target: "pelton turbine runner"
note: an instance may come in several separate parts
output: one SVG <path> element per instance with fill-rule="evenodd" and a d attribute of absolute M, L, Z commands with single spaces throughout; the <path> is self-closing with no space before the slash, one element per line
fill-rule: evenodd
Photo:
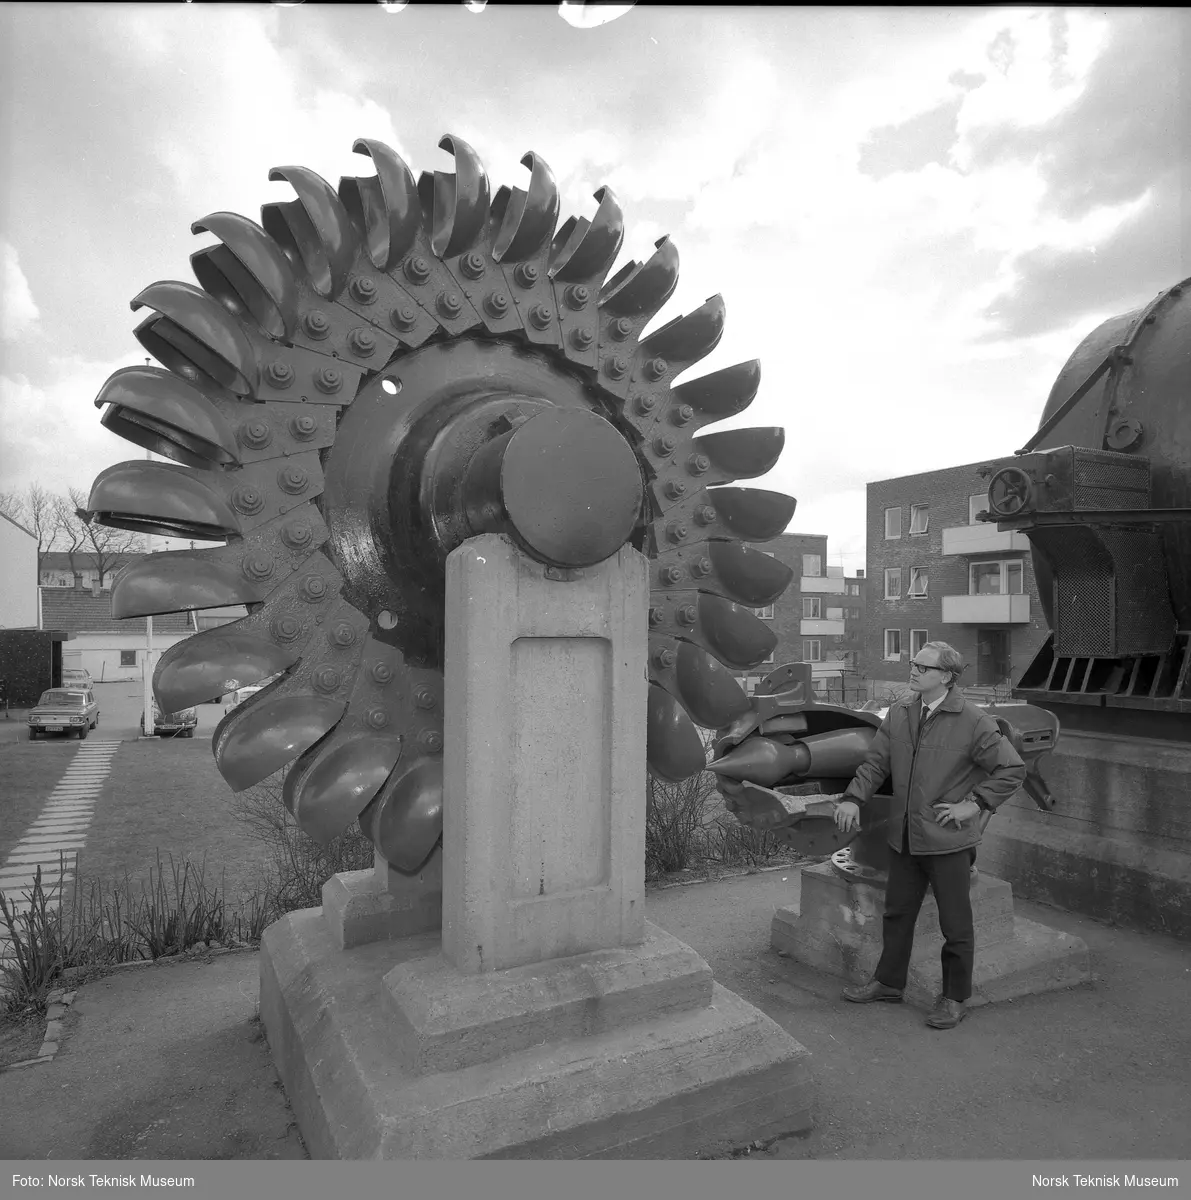
<path fill-rule="evenodd" d="M 564 587 L 567 577 L 631 544 L 650 558 L 648 763 L 657 776 L 676 781 L 704 768 L 705 752 L 695 726 L 723 727 L 749 711 L 749 701 L 729 669 L 760 665 L 775 647 L 774 634 L 748 610 L 775 601 L 792 577 L 788 567 L 743 543 L 772 539 L 788 525 L 796 502 L 772 491 L 721 486 L 768 472 L 784 446 L 781 428 L 751 428 L 696 436 L 701 427 L 745 410 L 759 387 L 756 360 L 672 387 L 675 376 L 707 355 L 721 339 L 725 309 L 720 296 L 641 338 L 678 281 L 678 251 L 663 237 L 651 258 L 604 279 L 623 242 L 622 211 L 610 188 L 600 188 L 594 218 L 570 217 L 556 229 L 560 197 L 547 164 L 527 153 L 528 187 L 490 191 L 484 167 L 468 144 L 448 135 L 438 145 L 453 156 L 455 172 L 414 175 L 387 145 L 359 139 L 377 174 L 341 180 L 337 190 L 309 169 L 288 165 L 268 172 L 291 186 L 297 199 L 262 206 L 260 225 L 230 211 L 211 214 L 191 226 L 220 240 L 190 256 L 197 283 L 154 282 L 131 302 L 150 311 L 135 336 L 163 366 L 117 370 L 97 396 L 104 426 L 173 463 L 133 460 L 100 473 L 82 516 L 118 528 L 225 543 L 219 547 L 146 556 L 121 573 L 111 592 L 118 619 L 243 603 L 247 617 L 191 636 L 162 654 L 153 682 L 160 707 L 170 712 L 281 672 L 281 676 L 222 719 L 212 739 L 219 772 L 239 791 L 288 766 L 283 798 L 303 830 L 325 842 L 356 820 L 387 862 L 414 872 L 434 850 L 442 825 L 444 565 L 449 552 L 477 533 L 505 533 Z"/>

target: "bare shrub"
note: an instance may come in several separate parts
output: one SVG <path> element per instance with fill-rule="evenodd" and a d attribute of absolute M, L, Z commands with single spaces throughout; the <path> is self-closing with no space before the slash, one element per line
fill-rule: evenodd
<path fill-rule="evenodd" d="M 283 776 L 279 773 L 237 794 L 233 802 L 233 815 L 250 836 L 265 846 L 269 856 L 268 874 L 264 883 L 267 910 L 258 916 L 265 923 L 289 912 L 321 905 L 321 890 L 324 883 L 337 873 L 371 868 L 375 862 L 373 845 L 355 823 L 327 845 L 322 845 L 300 829 L 282 800 Z"/>
<path fill-rule="evenodd" d="M 703 856 L 706 844 L 705 829 L 709 810 L 718 800 L 714 776 L 707 772 L 702 772 L 678 783 L 666 782 L 648 774 L 646 784 L 646 875 L 650 877 L 681 871 Z"/>

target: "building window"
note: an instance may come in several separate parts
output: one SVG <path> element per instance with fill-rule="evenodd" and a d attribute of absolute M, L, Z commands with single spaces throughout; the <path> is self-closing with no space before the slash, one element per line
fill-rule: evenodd
<path fill-rule="evenodd" d="M 802 615 L 804 619 L 817 619 L 821 617 L 821 597 L 816 596 L 814 597 L 803 597 L 802 603 L 803 607 L 803 611 Z"/>
<path fill-rule="evenodd" d="M 929 505 L 910 505 L 910 532 L 911 536 L 925 535 L 928 531 L 929 515 Z"/>
<path fill-rule="evenodd" d="M 910 580 L 908 596 L 915 598 L 923 598 L 927 596 L 928 580 L 928 569 L 924 567 L 910 567 Z"/>
<path fill-rule="evenodd" d="M 916 657 L 920 650 L 924 647 L 928 640 L 928 631 L 923 629 L 910 629 L 910 654 L 911 658 Z"/>
<path fill-rule="evenodd" d="M 974 595 L 1003 594 L 1022 594 L 1024 590 L 1023 559 L 974 562 L 970 566 L 969 594 Z"/>
<path fill-rule="evenodd" d="M 803 661 L 808 662 L 818 662 L 822 660 L 822 644 L 820 639 L 805 639 L 803 645 Z"/>
<path fill-rule="evenodd" d="M 821 556 L 817 554 L 804 554 L 802 557 L 802 575 L 812 577 L 820 577 L 822 573 L 821 560 Z"/>
<path fill-rule="evenodd" d="M 891 568 L 884 571 L 885 584 L 884 599 L 889 600 L 901 598 L 901 568 Z"/>
<path fill-rule="evenodd" d="M 861 594 L 859 583 L 847 583 L 846 588 L 847 595 L 858 596 Z"/>
<path fill-rule="evenodd" d="M 977 513 L 988 510 L 989 504 L 987 492 L 976 495 L 969 496 L 969 511 L 968 520 L 970 525 L 982 523 L 977 520 Z"/>
<path fill-rule="evenodd" d="M 767 656 L 762 661 L 761 665 L 772 665 L 775 661 L 774 652 L 772 649 Z"/>
<path fill-rule="evenodd" d="M 896 539 L 901 537 L 901 528 L 902 512 L 901 507 L 885 509 L 885 539 Z"/>
<path fill-rule="evenodd" d="M 754 613 L 758 618 L 766 620 L 774 620 L 774 604 L 769 604 L 753 610 Z"/>
<path fill-rule="evenodd" d="M 901 631 L 897 629 L 885 629 L 884 634 L 884 659 L 889 660 L 899 660 L 901 656 Z"/>
<path fill-rule="evenodd" d="M 137 664 L 137 650 L 120 650 L 120 667 L 135 667 Z"/>

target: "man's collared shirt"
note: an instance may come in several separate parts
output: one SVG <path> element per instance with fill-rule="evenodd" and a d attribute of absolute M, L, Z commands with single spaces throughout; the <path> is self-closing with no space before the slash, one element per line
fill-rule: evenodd
<path fill-rule="evenodd" d="M 946 698 L 947 693 L 945 692 L 933 702 L 929 704 L 923 702 L 920 713 L 920 719 L 925 720 Z"/>

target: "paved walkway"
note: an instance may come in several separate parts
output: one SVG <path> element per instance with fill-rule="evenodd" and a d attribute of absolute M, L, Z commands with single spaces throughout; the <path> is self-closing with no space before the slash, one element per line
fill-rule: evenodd
<path fill-rule="evenodd" d="M 80 743 L 64 773 L 41 812 L 0 868 L 0 889 L 11 912 L 26 913 L 30 906 L 29 893 L 39 866 L 42 872 L 43 889 L 47 897 L 56 899 L 60 883 L 69 884 L 73 878 L 72 865 L 77 852 L 83 848 L 95 808 L 95 801 L 111 769 L 112 761 L 120 745 L 119 739 L 100 740 L 93 737 Z M 0 960 L 11 959 L 12 946 L 5 927 L 0 922 Z M 59 879 L 60 856 L 64 856 L 69 867 Z"/>
<path fill-rule="evenodd" d="M 762 1009 L 812 1052 L 815 1127 L 810 1135 L 778 1141 L 762 1152 L 778 1158 L 1128 1160 L 1144 1165 L 1191 1158 L 1191 942 L 1107 926 L 1070 914 L 1019 902 L 1019 915 L 1082 937 L 1091 951 L 1096 979 L 1088 985 L 978 1008 L 955 1031 L 929 1031 L 919 1010 L 898 1005 L 854 1006 L 839 1000 L 839 981 L 769 950 L 769 924 L 775 908 L 797 902 L 799 877 L 793 869 L 647 893 L 648 918 L 692 946 L 708 961 L 718 981 Z M 58 1055 L 45 1065 L 0 1073 L 0 1159 L 248 1159 L 301 1157 L 304 1153 L 256 1017 L 259 954 L 233 953 L 210 960 L 126 969 L 78 989 Z"/>

